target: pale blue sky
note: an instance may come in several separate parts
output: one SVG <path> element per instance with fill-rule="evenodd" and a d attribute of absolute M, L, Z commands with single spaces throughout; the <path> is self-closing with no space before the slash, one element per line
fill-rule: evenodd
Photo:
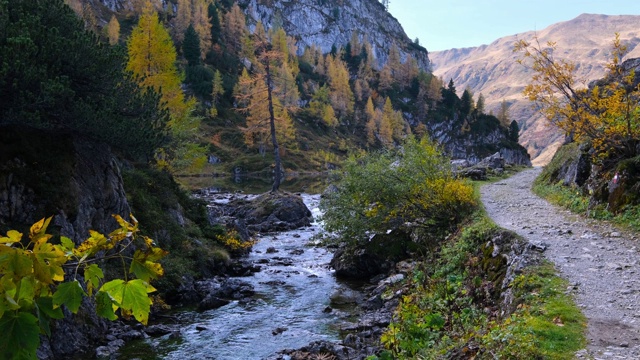
<path fill-rule="evenodd" d="M 434 51 L 488 44 L 501 37 L 532 30 L 541 30 L 554 23 L 570 20 L 583 13 L 615 15 L 640 15 L 640 0 L 469 0 L 390 0 L 389 12 L 399 20 L 408 36 L 412 39 L 419 38 L 420 44 L 430 51 Z"/>

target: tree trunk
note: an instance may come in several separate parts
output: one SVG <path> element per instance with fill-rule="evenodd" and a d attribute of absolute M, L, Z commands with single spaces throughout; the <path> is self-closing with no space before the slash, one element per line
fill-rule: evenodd
<path fill-rule="evenodd" d="M 268 57 L 265 66 L 267 87 L 269 116 L 271 137 L 274 150 L 275 167 L 274 172 L 274 180 L 271 192 L 273 193 L 278 192 L 280 186 L 282 174 L 281 171 L 281 161 L 279 147 L 277 140 L 276 133 L 275 122 L 275 118 L 272 95 L 272 81 L 271 77 L 269 60 Z"/>

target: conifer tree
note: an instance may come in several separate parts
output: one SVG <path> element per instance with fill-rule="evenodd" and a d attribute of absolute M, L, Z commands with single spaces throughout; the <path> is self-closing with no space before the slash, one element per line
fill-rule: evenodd
<path fill-rule="evenodd" d="M 366 124 L 367 138 L 367 143 L 370 145 L 374 145 L 376 138 L 377 127 L 376 122 L 376 111 L 373 104 L 371 97 L 369 97 L 366 104 L 365 108 L 365 112 L 367 120 Z"/>
<path fill-rule="evenodd" d="M 480 93 L 477 100 L 476 105 L 476 109 L 479 114 L 483 114 L 485 111 L 485 98 L 483 94 L 481 93 Z"/>
<path fill-rule="evenodd" d="M 280 149 L 280 144 L 287 143 L 291 145 L 295 135 L 295 131 L 292 120 L 289 114 L 290 108 L 280 101 L 277 94 L 287 94 L 278 87 L 286 82 L 276 82 L 277 70 L 286 64 L 285 55 L 279 49 L 275 49 L 263 30 L 257 27 L 252 40 L 256 62 L 251 75 L 245 67 L 234 91 L 239 110 L 247 116 L 247 125 L 244 129 L 246 144 L 253 145 L 257 140 L 262 151 L 267 138 L 271 139 L 275 162 L 272 192 L 278 192 L 282 178 L 282 165 L 281 154 L 285 152 L 286 147 Z"/>
<path fill-rule="evenodd" d="M 112 15 L 112 16 L 107 26 L 108 29 L 107 34 L 108 32 L 109 43 L 110 45 L 114 45 L 118 43 L 120 34 L 120 25 L 115 15 Z"/>
<path fill-rule="evenodd" d="M 159 21 L 158 15 L 148 1 L 136 27 L 134 28 L 128 42 L 128 48 L 129 60 L 127 64 L 127 70 L 132 72 L 140 81 L 140 86 L 150 88 L 161 94 L 162 106 L 168 110 L 170 115 L 169 126 L 173 141 L 170 147 L 158 150 L 157 159 L 160 167 L 167 167 L 172 171 L 197 168 L 203 165 L 206 160 L 204 153 L 205 149 L 195 143 L 197 132 L 200 126 L 200 119 L 191 115 L 196 100 L 186 100 L 181 87 L 181 81 L 176 64 L 177 54 L 169 33 Z"/>
<path fill-rule="evenodd" d="M 192 22 L 192 11 L 191 0 L 178 0 L 177 5 L 177 11 L 176 16 L 173 20 L 173 35 L 179 47 L 182 43 L 188 27 L 189 27 Z"/>
<path fill-rule="evenodd" d="M 185 32 L 184 36 L 184 40 L 182 45 L 183 53 L 184 58 L 187 60 L 189 66 L 195 66 L 200 65 L 201 53 L 199 34 L 195 31 L 194 27 L 190 24 Z"/>
<path fill-rule="evenodd" d="M 509 116 L 510 118 L 509 111 L 509 105 L 504 98 L 500 104 L 500 106 L 497 117 L 500 121 L 500 122 L 505 128 L 509 128 L 511 122 L 510 121 Z"/>
<path fill-rule="evenodd" d="M 349 83 L 349 73 L 345 64 L 339 57 L 335 57 L 331 55 L 327 55 L 326 59 L 327 63 L 327 73 L 331 92 L 330 95 L 331 102 L 337 115 L 341 118 L 353 114 L 355 99 Z"/>
<path fill-rule="evenodd" d="M 234 3 L 229 12 L 225 13 L 223 28 L 223 33 L 226 43 L 234 54 L 239 54 L 242 50 L 242 42 L 247 32 L 246 25 L 245 16 L 238 4 Z"/>
<path fill-rule="evenodd" d="M 221 34 L 222 28 L 221 30 L 221 26 L 218 9 L 215 2 L 210 2 L 208 6 L 208 16 L 211 26 L 211 40 L 213 44 L 217 43 Z"/>
<path fill-rule="evenodd" d="M 211 24 L 208 15 L 208 0 L 193 0 L 192 9 L 192 20 L 193 26 L 199 37 L 201 54 L 200 55 L 201 59 L 205 59 L 206 53 L 212 48 L 212 41 Z"/>

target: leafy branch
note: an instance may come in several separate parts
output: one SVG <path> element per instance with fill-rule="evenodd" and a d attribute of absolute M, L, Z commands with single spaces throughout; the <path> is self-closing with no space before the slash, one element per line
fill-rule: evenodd
<path fill-rule="evenodd" d="M 8 231 L 5 237 L 0 237 L 0 332 L 4 335 L 0 339 L 0 352 L 8 359 L 35 359 L 39 341 L 39 334 L 50 336 L 50 320 L 63 318 L 62 305 L 73 313 L 77 313 L 84 298 L 89 297 L 95 301 L 97 315 L 110 320 L 116 320 L 119 314 L 126 318 L 132 317 L 146 326 L 152 301 L 148 294 L 156 291 L 148 282 L 163 275 L 164 271 L 158 261 L 167 255 L 166 251 L 154 246 L 153 240 L 139 234 L 138 221 L 131 215 L 132 222 L 128 222 L 118 215 L 113 215 L 120 227 L 107 236 L 92 230 L 88 239 L 77 246 L 67 237 L 60 237 L 60 244 L 51 244 L 52 235 L 45 233 L 52 218 L 42 219 L 31 226 L 27 240 L 23 241 L 23 234 L 15 230 Z M 103 269 L 97 265 L 111 259 L 119 259 L 123 265 L 123 279 L 116 279 L 106 282 Z M 133 257 L 128 255 L 134 248 Z M 129 275 L 133 275 L 135 279 L 129 279 Z"/>

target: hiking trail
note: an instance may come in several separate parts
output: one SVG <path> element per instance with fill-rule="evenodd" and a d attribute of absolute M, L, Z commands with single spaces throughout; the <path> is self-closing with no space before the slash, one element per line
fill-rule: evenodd
<path fill-rule="evenodd" d="M 561 275 L 569 281 L 570 285 L 567 291 L 574 294 L 575 300 L 588 320 L 587 338 L 588 346 L 576 354 L 576 359 L 640 359 L 640 252 L 638 248 L 639 235 L 621 230 L 606 222 L 588 219 L 552 205 L 532 193 L 531 188 L 533 182 L 542 169 L 534 168 L 519 173 L 510 178 L 481 187 L 481 198 L 488 214 L 499 226 L 513 231 L 532 243 L 546 247 L 544 254 L 546 258 L 555 264 Z"/>

